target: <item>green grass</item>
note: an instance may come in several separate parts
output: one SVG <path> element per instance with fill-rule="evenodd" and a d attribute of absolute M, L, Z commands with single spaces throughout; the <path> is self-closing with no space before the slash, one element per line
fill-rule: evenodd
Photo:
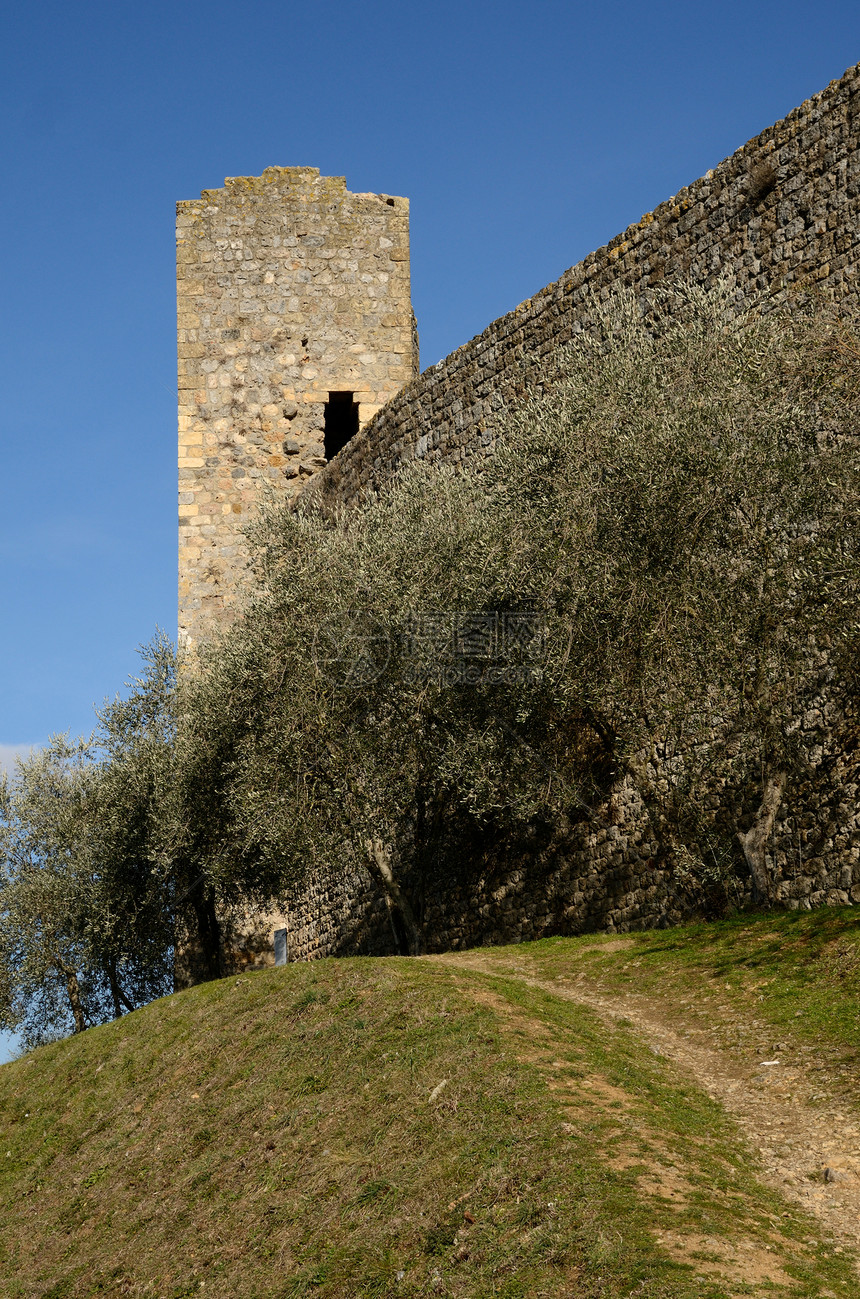
<path fill-rule="evenodd" d="M 842 1263 L 827 1277 L 830 1264 L 829 1245 L 819 1240 L 807 1258 L 811 1227 L 808 1217 L 786 1204 L 779 1195 L 760 1184 L 756 1160 L 721 1107 L 675 1072 L 671 1064 L 648 1049 L 624 1020 L 612 1029 L 569 1001 L 517 981 L 490 978 L 509 1003 L 520 1006 L 550 1028 L 557 1078 L 560 1063 L 572 1077 L 574 1095 L 577 1081 L 594 1073 L 627 1098 L 626 1103 L 595 1104 L 581 1134 L 592 1148 L 600 1148 L 606 1162 L 619 1162 L 627 1167 L 626 1187 L 640 1191 L 635 1207 L 620 1196 L 608 1207 L 623 1216 L 628 1241 L 652 1242 L 655 1232 L 691 1237 L 704 1236 L 715 1242 L 745 1241 L 778 1252 L 788 1275 L 801 1287 L 799 1293 L 816 1294 L 845 1282 L 846 1272 Z M 769 1293 L 768 1286 L 734 1280 L 732 1295 Z M 675 1195 L 644 1194 L 644 1183 L 664 1183 L 664 1189 L 678 1187 Z M 855 1273 L 847 1283 L 851 1294 L 859 1287 Z M 699 1286 L 698 1293 L 726 1294 L 719 1285 L 712 1292 Z"/>
<path fill-rule="evenodd" d="M 844 1256 L 833 1255 L 817 1225 L 760 1182 L 755 1159 L 723 1112 L 621 1023 L 609 1028 L 584 1008 L 500 972 L 490 976 L 439 961 L 328 960 L 203 985 L 0 1068 L 0 1294 L 38 1299 L 113 1295 L 268 1299 L 457 1296 L 686 1299 L 690 1296 L 855 1294 L 858 1276 Z M 852 1051 L 850 1004 L 858 981 L 848 947 L 857 931 L 850 914 L 828 912 L 636 935 L 631 952 L 601 952 L 602 939 L 554 940 L 498 951 L 499 960 L 531 961 L 548 979 L 586 970 L 599 984 L 707 991 L 715 978 L 759 1015 L 790 1016 L 793 1028 Z M 715 1270 L 741 1245 L 772 1274 L 769 1280 L 736 1266 L 729 1289 Z"/>
<path fill-rule="evenodd" d="M 517 948 L 495 949 L 512 957 L 526 951 L 542 978 L 584 973 L 607 988 L 657 994 L 663 998 L 691 996 L 702 1008 L 716 995 L 733 1007 L 792 1035 L 800 1041 L 834 1051 L 847 1065 L 860 1063 L 860 915 L 855 907 L 737 917 L 727 921 L 626 935 L 624 949 L 602 951 L 614 938 L 596 935 L 579 939 L 551 939 Z"/>

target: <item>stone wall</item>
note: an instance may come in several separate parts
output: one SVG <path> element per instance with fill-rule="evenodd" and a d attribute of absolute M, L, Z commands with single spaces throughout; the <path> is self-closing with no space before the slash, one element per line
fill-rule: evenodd
<path fill-rule="evenodd" d="M 312 489 L 331 502 L 354 503 L 383 482 L 398 466 L 414 457 L 453 464 L 486 452 L 503 411 L 523 398 L 528 386 L 542 388 L 559 376 L 559 351 L 574 332 L 587 327 L 591 295 L 604 300 L 622 285 L 643 296 L 665 279 L 684 276 L 706 285 L 722 275 L 736 288 L 739 302 L 752 293 L 764 293 L 777 303 L 801 287 L 815 285 L 836 295 L 857 294 L 860 241 L 860 65 L 742 147 L 736 153 L 600 249 L 408 385 L 314 481 Z"/>
<path fill-rule="evenodd" d="M 322 178 L 316 168 L 270 168 L 259 177 L 228 178 L 223 189 L 204 191 L 201 199 L 177 204 L 178 371 L 179 375 L 179 625 L 183 642 L 198 637 L 209 618 L 218 618 L 235 597 L 245 558 L 242 530 L 265 482 L 286 497 L 325 464 L 324 410 L 332 392 L 349 393 L 362 426 L 419 370 L 410 292 L 408 202 L 405 198 L 348 192 L 343 178 Z"/>
<path fill-rule="evenodd" d="M 685 276 L 707 285 L 722 275 L 736 287 L 739 303 L 756 291 L 776 304 L 798 289 L 816 285 L 835 295 L 857 295 L 860 240 L 860 71 L 856 67 L 549 286 L 402 389 L 333 460 L 316 474 L 310 488 L 330 503 L 358 504 L 405 462 L 415 458 L 454 464 L 488 452 L 503 411 L 558 378 L 563 345 L 575 331 L 588 327 L 590 303 L 625 286 L 644 296 L 666 278 Z M 573 827 L 562 841 L 515 864 L 488 869 L 464 859 L 455 874 L 427 881 L 422 904 L 427 947 L 436 950 L 597 929 L 622 930 L 675 923 L 696 908 L 680 881 L 669 872 L 636 789 L 622 784 L 608 795 L 595 820 Z M 839 720 L 822 709 L 803 724 L 820 732 L 820 761 L 803 787 L 790 792 L 772 835 L 771 864 L 778 900 L 790 908 L 860 901 L 860 784 L 854 742 L 839 734 Z M 284 900 L 284 916 L 267 918 L 267 925 L 289 926 L 291 960 L 347 953 L 382 954 L 396 950 L 394 927 L 381 890 L 367 871 L 344 877 L 334 868 Z M 253 951 L 235 953 L 237 965 L 272 961 L 270 928 Z"/>
<path fill-rule="evenodd" d="M 691 893 L 671 869 L 635 787 L 621 781 L 594 810 L 592 817 L 512 864 L 501 861 L 489 868 L 466 853 L 456 868 L 424 880 L 404 880 L 422 915 L 426 949 L 432 952 L 595 931 L 615 932 L 666 927 L 702 913 L 702 893 Z M 776 904 L 792 910 L 860 902 L 860 751 L 850 723 L 822 702 L 802 720 L 813 762 L 801 784 L 790 785 L 774 828 L 768 861 Z M 345 875 L 334 869 L 287 898 L 273 925 L 288 928 L 290 961 L 346 954 L 387 955 L 398 951 L 398 940 L 382 888 L 367 869 Z M 271 928 L 235 963 L 263 965 L 273 962 Z M 729 900 L 742 908 L 752 900 L 749 881 L 741 877 L 730 884 Z"/>

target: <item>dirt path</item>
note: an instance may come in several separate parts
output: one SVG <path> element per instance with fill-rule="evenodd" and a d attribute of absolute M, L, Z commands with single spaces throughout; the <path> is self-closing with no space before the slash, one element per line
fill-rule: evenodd
<path fill-rule="evenodd" d="M 697 1004 L 692 993 L 681 999 L 609 992 L 584 973 L 548 980 L 537 977 L 533 963 L 472 952 L 436 958 L 452 965 L 521 980 L 526 984 L 587 1007 L 608 1021 L 622 1019 L 632 1024 L 654 1050 L 667 1058 L 728 1111 L 762 1158 L 765 1181 L 820 1219 L 827 1232 L 852 1254 L 860 1253 L 860 1120 L 852 1109 L 848 1080 L 827 1060 L 783 1034 L 776 1041 L 773 1028 L 710 995 L 706 1004 Z"/>

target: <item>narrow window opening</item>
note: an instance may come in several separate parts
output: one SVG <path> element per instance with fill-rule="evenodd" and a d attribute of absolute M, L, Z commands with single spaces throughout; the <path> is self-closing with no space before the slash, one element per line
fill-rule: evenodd
<path fill-rule="evenodd" d="M 354 401 L 352 392 L 329 392 L 329 400 L 324 407 L 324 448 L 326 459 L 331 460 L 358 431 L 359 425 L 358 404 Z"/>

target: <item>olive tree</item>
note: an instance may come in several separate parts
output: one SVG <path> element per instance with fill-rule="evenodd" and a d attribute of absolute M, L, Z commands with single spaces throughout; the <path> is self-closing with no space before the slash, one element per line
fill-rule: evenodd
<path fill-rule="evenodd" d="M 0 1019 L 5 1027 L 22 1029 L 28 1045 L 120 1015 L 172 988 L 174 888 L 172 856 L 164 828 L 172 750 L 173 653 L 162 635 L 143 650 L 145 669 L 124 698 L 103 705 L 93 737 L 73 742 L 60 736 L 22 761 L 0 787 Z"/>
<path fill-rule="evenodd" d="M 664 290 L 646 315 L 631 297 L 596 311 L 595 327 L 570 347 L 564 380 L 552 394 L 531 402 L 515 419 L 489 470 L 489 481 L 505 495 L 514 548 L 535 555 L 559 664 L 557 682 L 563 705 L 589 721 L 615 765 L 636 783 L 675 867 L 692 860 L 699 871 L 741 848 L 759 903 L 771 897 L 766 846 L 779 807 L 797 791 L 829 741 L 825 730 L 803 726 L 827 701 L 843 717 L 856 710 L 860 580 L 860 456 L 858 452 L 858 350 L 854 320 L 814 300 L 780 313 L 755 304 L 740 312 L 726 287 L 708 292 L 687 287 Z"/>
<path fill-rule="evenodd" d="M 2 975 L 0 1014 L 5 1028 L 24 1028 L 27 1043 L 65 1032 L 70 1024 L 79 1032 L 88 1025 L 84 999 L 91 990 L 81 987 L 86 956 L 81 922 L 86 906 L 82 884 L 73 867 L 72 847 L 77 836 L 84 794 L 84 746 L 71 745 L 61 738 L 19 764 L 11 780 L 4 777 L 0 791 L 2 815 L 2 891 L 0 897 L 0 968 Z"/>
<path fill-rule="evenodd" d="M 310 507 L 296 511 L 273 508 L 253 534 L 258 585 L 252 601 L 228 632 L 207 648 L 185 681 L 177 759 L 188 839 L 185 849 L 215 883 L 222 904 L 254 897 L 264 900 L 325 864 L 365 862 L 391 903 L 404 950 L 417 951 L 421 945 L 419 906 L 403 884 L 439 846 L 452 817 L 497 818 L 530 801 L 523 770 L 531 762 L 525 748 L 510 745 L 493 707 L 492 695 L 506 687 L 464 680 L 468 656 L 455 643 L 466 628 L 451 617 L 468 611 L 473 630 L 483 611 L 493 614 L 500 604 L 492 573 L 507 571 L 499 557 L 507 545 L 503 524 L 484 504 L 484 485 L 476 479 L 417 470 L 360 513 L 330 519 Z M 522 644 L 507 648 L 506 666 L 515 668 L 525 652 Z"/>
<path fill-rule="evenodd" d="M 321 868 L 364 861 L 403 924 L 403 951 L 422 947 L 420 886 L 430 866 L 492 836 L 513 842 L 536 825 L 592 818 L 611 783 L 625 777 L 638 788 L 667 861 L 696 889 L 706 873 L 747 864 L 759 902 L 770 898 L 766 842 L 778 810 L 815 760 L 802 720 L 824 693 L 845 707 L 856 692 L 857 600 L 859 585 L 856 353 L 851 322 L 813 304 L 786 313 L 740 310 L 725 287 L 709 293 L 684 287 L 664 290 L 645 312 L 632 297 L 594 306 L 589 328 L 571 341 L 557 385 L 530 400 L 502 427 L 493 456 L 469 470 L 411 465 L 361 508 L 331 516 L 306 499 L 297 509 L 269 506 L 251 537 L 254 565 L 243 611 L 185 678 L 176 756 L 177 823 L 185 828 L 182 850 L 224 905 L 271 898 Z M 505 618 L 540 629 L 536 637 L 486 638 Z"/>

